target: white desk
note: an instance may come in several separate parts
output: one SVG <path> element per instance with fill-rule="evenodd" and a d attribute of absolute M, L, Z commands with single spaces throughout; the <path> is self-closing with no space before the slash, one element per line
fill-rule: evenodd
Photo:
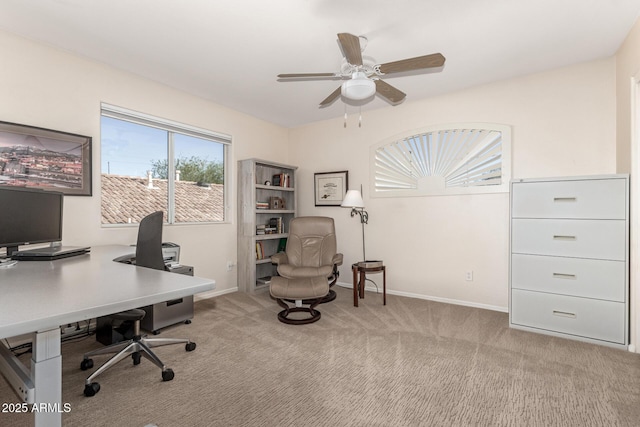
<path fill-rule="evenodd" d="M 32 383 L 34 390 L 29 395 L 21 393 L 27 403 L 47 404 L 51 410 L 43 412 L 35 412 L 35 426 L 61 426 L 61 411 L 63 411 L 60 330 L 59 326 L 191 295 L 215 288 L 215 280 L 176 274 L 114 262 L 113 259 L 132 250 L 126 246 L 98 246 L 92 248 L 90 254 L 53 261 L 21 261 L 13 267 L 0 269 L 0 339 L 34 332 L 30 372 L 14 358 L 8 358 L 9 353 L 4 345 L 0 345 L 0 370 L 14 385 L 16 379 L 21 379 L 27 384 Z"/>

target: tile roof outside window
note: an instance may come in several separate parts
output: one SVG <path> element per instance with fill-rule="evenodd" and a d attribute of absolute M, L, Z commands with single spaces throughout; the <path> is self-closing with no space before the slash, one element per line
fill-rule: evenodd
<path fill-rule="evenodd" d="M 165 212 L 165 221 L 167 209 L 167 180 L 153 179 L 153 188 L 148 188 L 148 182 L 146 178 L 101 174 L 102 202 L 102 224 L 114 224 L 139 223 L 141 219 L 150 213 L 159 210 Z M 196 182 L 184 181 L 176 181 L 175 186 L 175 194 L 176 206 L 175 223 L 196 222 L 218 222 L 224 220 L 224 184 L 212 184 L 207 187 L 198 186 Z"/>

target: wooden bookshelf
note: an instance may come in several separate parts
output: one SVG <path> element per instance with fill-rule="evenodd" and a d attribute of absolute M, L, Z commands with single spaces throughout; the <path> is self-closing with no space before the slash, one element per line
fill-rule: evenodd
<path fill-rule="evenodd" d="M 257 159 L 246 159 L 238 162 L 238 287 L 240 291 L 249 292 L 268 288 L 267 281 L 258 279 L 276 275 L 276 267 L 270 263 L 270 256 L 277 252 L 281 239 L 287 239 L 289 221 L 296 216 L 297 209 L 295 172 L 298 167 Z M 258 234 L 258 228 L 264 229 L 265 234 Z M 258 246 L 263 256 L 260 260 L 258 254 Z M 272 224 L 272 219 L 279 219 Z M 272 185 L 278 182 L 282 185 Z"/>

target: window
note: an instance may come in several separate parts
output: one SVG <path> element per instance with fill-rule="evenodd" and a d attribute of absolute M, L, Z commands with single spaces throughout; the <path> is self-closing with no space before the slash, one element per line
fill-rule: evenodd
<path fill-rule="evenodd" d="M 228 136 L 108 105 L 101 104 L 101 200 L 102 224 L 114 224 L 137 223 L 147 214 L 159 210 L 165 212 L 165 220 L 170 224 L 181 223 L 221 222 L 225 220 L 227 199 L 226 195 L 227 155 L 231 140 Z"/>
<path fill-rule="evenodd" d="M 507 192 L 510 178 L 511 151 L 510 128 L 504 125 L 481 123 L 469 123 L 456 125 L 434 126 L 407 135 L 396 136 L 371 148 L 371 176 L 373 197 L 390 197 L 460 194 Z"/>

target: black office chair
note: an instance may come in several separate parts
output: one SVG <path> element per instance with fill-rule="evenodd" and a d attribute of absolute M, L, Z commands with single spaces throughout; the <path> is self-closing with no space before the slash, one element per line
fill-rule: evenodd
<path fill-rule="evenodd" d="M 146 313 L 141 309 L 134 309 L 110 315 L 113 320 L 133 323 L 133 339 L 113 344 L 103 348 L 86 353 L 81 364 L 81 369 L 85 370 L 93 368 L 93 360 L 90 358 L 97 355 L 118 353 L 108 360 L 86 379 L 85 384 L 84 395 L 88 397 L 94 396 L 100 389 L 99 383 L 93 382 L 94 378 L 129 355 L 131 355 L 134 365 L 139 365 L 142 355 L 162 369 L 162 381 L 171 381 L 174 377 L 173 370 L 165 366 L 162 362 L 152 351 L 150 347 L 175 344 L 185 344 L 186 351 L 192 351 L 197 347 L 194 342 L 184 339 L 158 338 L 147 338 L 140 333 L 140 323 Z M 159 211 L 146 216 L 140 223 L 137 241 L 135 262 L 137 266 L 162 270 L 166 270 L 162 252 L 162 235 L 163 213 Z"/>

